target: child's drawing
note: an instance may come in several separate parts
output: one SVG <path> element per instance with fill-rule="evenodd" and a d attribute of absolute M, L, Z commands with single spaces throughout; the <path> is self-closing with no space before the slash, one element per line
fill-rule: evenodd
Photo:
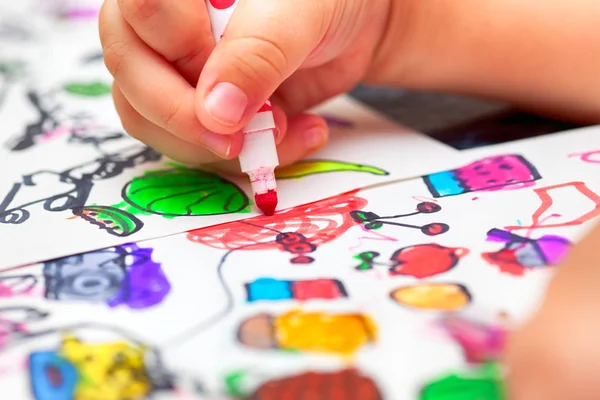
<path fill-rule="evenodd" d="M 28 209 L 33 206 L 41 205 L 45 211 L 54 212 L 62 212 L 81 209 L 87 202 L 95 182 L 115 177 L 121 174 L 126 169 L 151 161 L 158 161 L 162 156 L 150 148 L 143 146 L 133 146 L 120 152 L 104 156 L 59 172 L 48 170 L 43 170 L 22 176 L 22 182 L 14 183 L 0 203 L 0 224 L 21 224 L 30 219 L 32 213 Z M 18 200 L 22 192 L 26 192 L 31 188 L 35 188 L 39 179 L 50 179 L 69 187 L 67 191 L 62 191 L 19 204 Z"/>
<path fill-rule="evenodd" d="M 238 186 L 214 173 L 196 169 L 191 169 L 184 167 L 176 167 L 172 169 L 148 171 L 142 176 L 136 177 L 125 186 L 122 191 L 123 200 L 129 205 L 128 210 L 133 213 L 138 212 L 161 215 L 167 217 L 215 215 L 233 213 L 249 213 L 249 198 Z"/>
<path fill-rule="evenodd" d="M 365 173 L 375 175 L 389 175 L 389 172 L 388 172 L 376 167 L 345 162 L 329 160 L 302 160 L 288 166 L 277 168 L 275 172 L 277 179 L 295 179 L 317 174 L 321 174 L 339 172 L 346 172 Z"/>
<path fill-rule="evenodd" d="M 298 301 L 319 300 L 333 300 L 342 299 L 348 297 L 346 290 L 342 282 L 336 279 L 324 278 L 319 279 L 297 280 L 285 280 L 263 277 L 246 284 L 247 298 L 247 302 L 266 301 L 279 301 L 294 300 Z"/>
<path fill-rule="evenodd" d="M 0 275 L 0 297 L 34 296 L 36 287 L 41 286 L 40 295 L 50 300 L 67 301 L 81 301 L 105 304 L 111 307 L 125 306 L 134 309 L 146 309 L 161 303 L 171 290 L 170 284 L 160 265 L 153 260 L 151 248 L 141 248 L 134 244 L 127 244 L 111 248 L 66 257 L 44 262 L 39 271 L 30 266 L 26 273 L 21 269 L 16 273 L 7 273 Z"/>
<path fill-rule="evenodd" d="M 418 310 L 443 311 L 457 311 L 471 304 L 472 296 L 468 289 L 464 285 L 453 283 L 424 283 L 399 287 L 393 290 L 390 294 L 391 298 L 399 304 L 405 306 Z"/>
<path fill-rule="evenodd" d="M 64 85 L 64 89 L 70 94 L 78 96 L 91 97 L 105 96 L 111 94 L 111 86 L 103 82 L 96 81 L 94 82 L 69 82 Z"/>
<path fill-rule="evenodd" d="M 432 202 L 423 202 L 416 205 L 416 211 L 409 213 L 382 217 L 372 212 L 364 211 L 354 211 L 350 214 L 356 222 L 362 224 L 366 230 L 377 230 L 386 225 L 417 229 L 427 236 L 436 236 L 447 232 L 450 228 L 447 224 L 441 223 L 430 223 L 422 226 L 418 226 L 405 223 L 397 222 L 395 220 L 413 216 L 420 214 L 429 214 L 436 213 L 442 210 L 441 206 Z"/>
<path fill-rule="evenodd" d="M 533 222 L 529 225 L 514 225 L 506 226 L 505 229 L 512 231 L 525 229 L 530 230 L 548 228 L 555 228 L 580 225 L 594 219 L 600 215 L 600 196 L 587 186 L 585 182 L 568 182 L 555 185 L 537 188 L 534 191 L 541 202 L 540 206 L 536 209 L 531 218 Z M 559 205 L 555 205 L 555 196 L 560 197 L 571 197 L 569 202 L 563 202 Z"/>
<path fill-rule="evenodd" d="M 275 249 L 290 253 L 292 257 L 291 262 L 298 264 L 310 263 L 314 261 L 313 257 L 307 254 L 316 251 L 319 246 L 337 239 L 355 225 L 350 213 L 367 205 L 367 200 L 361 197 L 354 191 L 332 198 L 287 210 L 270 217 L 260 216 L 244 221 L 206 228 L 189 232 L 187 236 L 190 241 L 203 244 L 218 249 L 229 249 L 258 250 Z"/>
<path fill-rule="evenodd" d="M 107 206 L 84 206 L 71 209 L 75 217 L 79 217 L 87 222 L 97 226 L 111 235 L 122 237 L 127 237 L 139 231 L 143 226 L 143 222 L 134 215 L 127 211 L 113 207 Z"/>
<path fill-rule="evenodd" d="M 447 247 L 432 243 L 426 244 L 419 244 L 398 249 L 390 256 L 389 261 L 379 261 L 380 254 L 377 252 L 369 251 L 358 254 L 353 257 L 361 262 L 354 268 L 361 271 L 370 270 L 380 266 L 388 269 L 390 275 L 406 275 L 421 279 L 432 277 L 444 273 L 457 266 L 461 258 L 465 257 L 469 254 L 469 250 L 465 248 L 455 248 Z"/>
<path fill-rule="evenodd" d="M 269 380 L 255 387 L 245 381 L 251 379 L 251 372 L 239 371 L 227 375 L 227 394 L 234 399 L 263 400 L 273 400 L 288 399 L 292 400 L 307 399 L 317 399 L 314 394 L 316 390 L 323 399 L 348 399 L 357 398 L 363 400 L 382 400 L 383 397 L 376 383 L 369 377 L 354 369 L 344 369 L 335 371 L 308 371 L 295 375 Z M 247 386 L 251 387 L 248 391 Z"/>
<path fill-rule="evenodd" d="M 276 169 L 280 206 L 274 216 L 259 215 L 251 201 L 247 177 L 227 176 L 212 168 L 181 166 L 125 134 L 111 102 L 111 79 L 104 67 L 94 22 L 60 20 L 65 29 L 37 26 L 33 16 L 24 12 L 23 19 L 0 17 L 0 41 L 12 48 L 0 56 L 0 168 L 0 235 L 3 252 L 0 258 L 0 398 L 27 400 L 196 400 L 209 398 L 314 400 L 319 398 L 342 400 L 452 400 L 458 392 L 466 400 L 503 399 L 502 372 L 495 363 L 503 348 L 508 328 L 466 322 L 459 317 L 481 306 L 494 315 L 504 312 L 524 319 L 531 311 L 543 283 L 600 214 L 600 184 L 595 169 L 600 141 L 597 128 L 459 152 L 389 121 L 343 95 L 315 110 L 331 127 L 331 144 L 308 159 Z"/>
<path fill-rule="evenodd" d="M 57 101 L 54 93 L 41 93 L 30 89 L 26 95 L 31 106 L 38 114 L 37 120 L 28 124 L 22 133 L 14 135 L 5 145 L 11 152 L 19 152 L 28 150 L 35 146 L 62 136 L 68 136 L 67 142 L 71 144 L 94 146 L 99 153 L 103 155 L 102 145 L 108 142 L 125 139 L 126 135 L 117 129 L 95 122 L 93 117 L 84 113 L 64 114 L 62 107 Z M 81 94 L 87 90 L 88 94 L 91 90 L 99 91 L 98 83 L 89 87 L 79 84 L 66 84 L 65 91 Z"/>
<path fill-rule="evenodd" d="M 471 192 L 517 189 L 531 186 L 542 177 L 535 167 L 521 155 L 509 154 L 484 158 L 454 170 L 435 173 L 422 177 L 432 195 L 436 198 L 459 195 Z"/>
<path fill-rule="evenodd" d="M 546 267 L 556 265 L 561 261 L 571 248 L 572 244 L 569 240 L 563 237 L 555 235 L 545 235 L 536 239 L 523 237 L 511 232 L 497 229 L 491 229 L 487 235 L 487 240 L 490 241 L 504 243 L 504 246 L 499 250 L 495 252 L 488 252 L 482 253 L 482 258 L 489 263 L 496 266 L 503 272 L 515 275 L 523 275 L 527 269 L 533 269 Z"/>
<path fill-rule="evenodd" d="M 368 316 L 360 314 L 333 314 L 318 312 L 304 312 L 295 310 L 279 315 L 261 314 L 250 317 L 241 323 L 238 330 L 238 339 L 245 346 L 258 349 L 269 350 L 277 349 L 287 351 L 330 353 L 343 355 L 354 353 L 364 346 L 376 341 L 377 331 L 375 324 Z"/>

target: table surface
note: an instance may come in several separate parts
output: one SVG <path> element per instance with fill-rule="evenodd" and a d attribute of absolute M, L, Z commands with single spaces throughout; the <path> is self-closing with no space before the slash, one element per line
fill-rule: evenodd
<path fill-rule="evenodd" d="M 376 109 L 399 123 L 426 134 L 459 150 L 505 142 L 576 128 L 581 126 L 544 118 L 513 110 L 510 106 L 461 96 L 367 87 L 359 86 L 350 93 L 356 99 Z"/>

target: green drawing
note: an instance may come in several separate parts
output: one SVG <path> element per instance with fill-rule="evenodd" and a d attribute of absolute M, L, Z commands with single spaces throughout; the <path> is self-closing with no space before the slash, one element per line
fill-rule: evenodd
<path fill-rule="evenodd" d="M 85 83 L 75 82 L 71 82 L 64 85 L 64 89 L 68 92 L 72 94 L 80 96 L 93 97 L 97 97 L 107 95 L 111 93 L 111 87 L 103 82 L 95 82 Z"/>
<path fill-rule="evenodd" d="M 225 394 L 230 397 L 235 398 L 243 398 L 247 396 L 247 394 L 242 388 L 244 379 L 245 381 L 247 374 L 243 369 L 238 371 L 234 371 L 228 374 L 224 377 L 225 389 Z"/>
<path fill-rule="evenodd" d="M 123 237 L 129 236 L 139 231 L 143 226 L 143 222 L 136 217 L 131 213 L 125 210 L 113 207 L 92 205 L 73 209 L 73 214 L 94 225 L 114 236 Z"/>
<path fill-rule="evenodd" d="M 302 160 L 288 166 L 275 169 L 275 174 L 277 179 L 296 179 L 317 174 L 337 172 L 358 172 L 384 176 L 389 174 L 388 172 L 376 167 L 339 161 L 323 160 Z"/>
<path fill-rule="evenodd" d="M 363 252 L 353 256 L 352 258 L 357 260 L 361 263 L 355 267 L 356 270 L 363 271 L 372 269 L 376 259 L 380 254 L 376 252 L 370 251 L 366 251 L 368 252 Z"/>
<path fill-rule="evenodd" d="M 427 384 L 421 391 L 420 400 L 505 400 L 505 391 L 502 379 L 502 374 L 499 367 L 495 364 L 489 364 L 469 373 L 453 374 Z"/>
<path fill-rule="evenodd" d="M 131 207 L 125 207 L 129 212 L 136 213 L 132 207 L 146 213 L 162 215 L 166 217 L 189 216 L 202 216 L 251 212 L 249 199 L 245 193 L 233 183 L 212 172 L 179 166 L 172 169 L 148 171 L 143 176 L 135 178 L 125 186 L 122 192 L 123 199 Z M 123 204 L 115 205 L 115 206 L 124 210 Z"/>

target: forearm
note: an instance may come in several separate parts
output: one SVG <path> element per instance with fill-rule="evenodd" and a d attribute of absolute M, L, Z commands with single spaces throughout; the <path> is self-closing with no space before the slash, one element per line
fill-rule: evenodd
<path fill-rule="evenodd" d="M 369 82 L 419 90 L 460 93 L 502 100 L 539 112 L 553 114 L 559 117 L 594 123 L 600 121 L 600 2 L 593 0 L 548 0 L 544 1 L 526 0 L 391 0 L 394 4 L 388 31 L 379 51 L 380 56 Z"/>

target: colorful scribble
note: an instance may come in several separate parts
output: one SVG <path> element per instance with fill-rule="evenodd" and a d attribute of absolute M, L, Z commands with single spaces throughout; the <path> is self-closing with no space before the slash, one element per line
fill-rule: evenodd
<path fill-rule="evenodd" d="M 111 235 L 119 237 L 126 237 L 138 232 L 144 225 L 142 221 L 134 215 L 124 210 L 106 206 L 85 206 L 72 209 L 74 215 L 92 224 L 97 226 Z"/>
<path fill-rule="evenodd" d="M 123 188 L 122 195 L 124 200 L 130 207 L 127 211 L 134 213 L 141 211 L 147 213 L 161 215 L 167 217 L 217 215 L 235 213 L 247 213 L 251 211 L 249 207 L 249 200 L 245 192 L 231 182 L 212 172 L 179 166 L 169 169 L 148 171 L 142 176 L 135 178 Z"/>
<path fill-rule="evenodd" d="M 29 358 L 31 384 L 33 393 L 36 400 L 86 400 L 90 399 L 117 400 L 129 399 L 134 400 L 141 400 L 147 398 L 152 389 L 152 380 L 148 374 L 145 362 L 145 349 L 125 342 L 90 344 L 85 343 L 72 336 L 66 336 L 58 350 L 42 351 L 32 353 Z"/>
<path fill-rule="evenodd" d="M 530 230 L 546 228 L 555 228 L 580 225 L 593 219 L 600 216 L 600 196 L 594 192 L 583 182 L 569 182 L 566 183 L 534 189 L 534 193 L 539 197 L 541 204 L 537 210 L 533 213 L 531 225 L 506 226 L 505 230 Z M 584 210 L 577 216 L 569 220 L 552 223 L 546 223 L 542 222 L 545 213 L 550 212 L 554 204 L 554 200 L 550 193 L 552 191 L 557 191 L 561 193 L 575 194 L 580 195 L 594 203 L 591 209 Z M 553 215 L 557 217 L 563 214 L 554 212 Z"/>
<path fill-rule="evenodd" d="M 559 264 L 571 249 L 572 243 L 567 239 L 563 237 L 554 235 L 545 235 L 539 238 L 535 239 L 520 236 L 510 232 L 498 229 L 491 229 L 487 235 L 487 240 L 491 241 L 504 243 L 504 247 L 496 252 L 486 252 L 482 253 L 482 258 L 489 263 L 496 266 L 503 272 L 519 276 L 524 274 L 526 269 L 536 269 Z"/>
<path fill-rule="evenodd" d="M 50 261 L 44 263 L 45 295 L 48 299 L 59 300 L 74 300 L 105 303 L 111 307 L 125 305 L 132 309 L 145 309 L 161 303 L 171 291 L 171 286 L 162 270 L 161 265 L 152 260 L 152 248 L 139 248 L 136 244 L 127 244 L 120 246 L 62 258 Z"/>
<path fill-rule="evenodd" d="M 298 300 L 296 301 L 321 300 L 333 300 L 347 297 L 347 293 L 343 284 L 339 280 L 326 278 L 306 280 L 283 280 L 271 278 L 260 278 L 245 285 L 248 302 L 265 301 Z"/>
<path fill-rule="evenodd" d="M 302 160 L 290 165 L 275 169 L 275 174 L 277 179 L 297 179 L 308 176 L 319 174 L 339 172 L 346 172 L 367 173 L 373 175 L 385 176 L 390 174 L 388 172 L 376 167 L 340 161 L 326 160 Z"/>
<path fill-rule="evenodd" d="M 423 181 L 434 198 L 453 196 L 473 192 L 518 189 L 533 186 L 537 180 L 541 179 L 541 176 L 534 166 L 523 157 L 515 154 L 508 154 L 483 158 L 472 163 L 456 169 L 432 174 L 423 177 Z"/>
<path fill-rule="evenodd" d="M 188 233 L 187 239 L 195 243 L 200 243 L 214 248 L 228 250 L 242 249 L 247 250 L 268 250 L 275 249 L 293 254 L 292 262 L 297 264 L 311 262 L 312 258 L 305 254 L 314 252 L 316 248 L 341 236 L 353 226 L 354 222 L 348 213 L 366 206 L 367 200 L 356 195 L 359 191 L 354 191 L 336 197 L 282 211 L 270 217 L 261 216 L 246 220 L 199 229 Z"/>
<path fill-rule="evenodd" d="M 441 206 L 432 202 L 422 202 L 417 204 L 416 211 L 410 213 L 381 217 L 373 212 L 365 211 L 353 211 L 350 213 L 353 219 L 358 223 L 363 225 L 366 230 L 376 230 L 381 228 L 385 225 L 393 226 L 397 226 L 405 228 L 417 229 L 427 236 L 436 236 L 447 232 L 450 228 L 447 224 L 441 223 L 432 223 L 421 226 L 401 223 L 392 221 L 391 220 L 409 217 L 421 214 L 429 214 L 436 213 L 442 210 Z"/>
<path fill-rule="evenodd" d="M 340 400 L 348 399 L 373 400 L 380 400 L 384 398 L 376 384 L 373 380 L 354 368 L 349 368 L 333 372 L 309 371 L 296 375 L 267 381 L 261 384 L 250 393 L 243 387 L 243 383 L 249 374 L 242 372 L 233 372 L 226 377 L 227 395 L 236 398 L 250 400 L 317 400 L 321 399 Z"/>
<path fill-rule="evenodd" d="M 504 387 L 504 376 L 501 365 L 491 363 L 471 369 L 439 378 L 426 384 L 421 390 L 419 400 L 502 400 L 506 399 L 506 391 Z"/>
<path fill-rule="evenodd" d="M 111 94 L 111 86 L 103 82 L 70 82 L 64 85 L 64 90 L 73 95 L 88 97 L 95 97 L 109 95 Z"/>
<path fill-rule="evenodd" d="M 501 324 L 493 324 L 480 321 L 455 315 L 448 315 L 440 321 L 441 328 L 462 348 L 465 358 L 468 363 L 478 364 L 494 362 L 500 359 L 505 346 L 508 334 L 508 330 Z"/>
<path fill-rule="evenodd" d="M 453 283 L 428 283 L 424 284 L 405 286 L 394 289 L 390 294 L 391 298 L 399 304 L 418 310 L 437 311 L 456 311 L 469 305 L 472 299 L 471 293 L 464 285 Z"/>
<path fill-rule="evenodd" d="M 468 255 L 469 250 L 465 248 L 452 248 L 431 243 L 404 247 L 394 252 L 390 258 L 389 262 L 378 261 L 380 254 L 375 252 L 363 252 L 353 257 L 361 262 L 355 269 L 362 271 L 372 270 L 376 266 L 383 266 L 388 269 L 391 276 L 400 275 L 406 275 L 421 279 L 432 277 L 448 271 L 456 266 L 460 259 Z"/>
<path fill-rule="evenodd" d="M 376 330 L 374 322 L 367 316 L 360 314 L 330 314 L 315 312 L 292 311 L 276 316 L 265 314 L 259 314 L 244 321 L 240 326 L 238 333 L 239 341 L 246 346 L 259 349 L 278 349 L 292 351 L 331 353 L 343 355 L 349 355 L 356 352 L 362 347 L 376 340 Z"/>

